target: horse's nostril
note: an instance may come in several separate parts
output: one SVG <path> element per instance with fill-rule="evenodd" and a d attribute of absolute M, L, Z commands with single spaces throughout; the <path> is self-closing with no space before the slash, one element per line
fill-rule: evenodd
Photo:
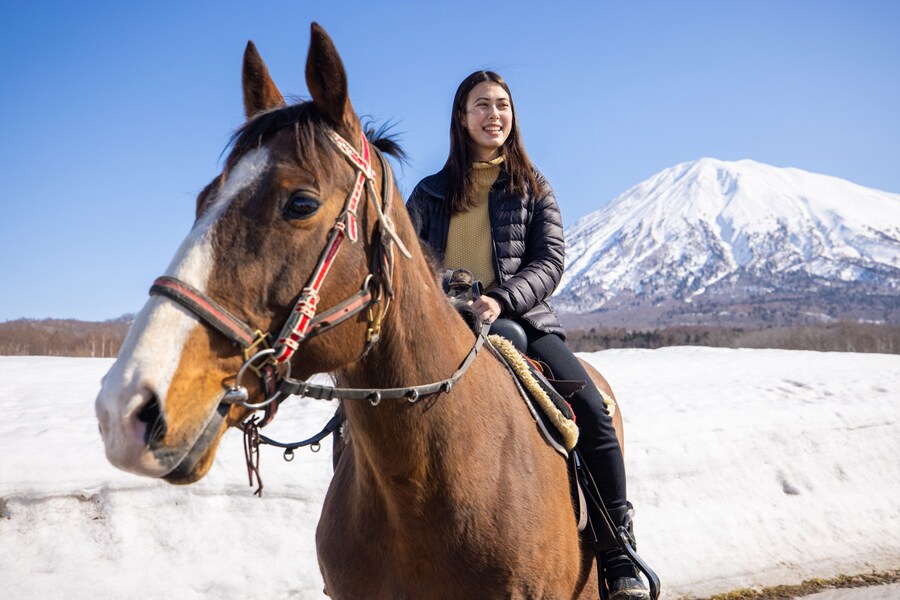
<path fill-rule="evenodd" d="M 160 444 L 167 434 L 167 427 L 166 422 L 160 410 L 160 404 L 158 398 L 155 394 L 151 394 L 136 416 L 137 420 L 146 424 L 144 436 L 144 441 L 148 446 L 152 446 Z"/>

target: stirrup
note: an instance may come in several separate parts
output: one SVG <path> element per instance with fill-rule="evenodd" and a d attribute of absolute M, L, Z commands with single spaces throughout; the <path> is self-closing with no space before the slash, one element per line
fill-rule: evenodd
<path fill-rule="evenodd" d="M 653 570 L 636 552 L 634 542 L 627 527 L 627 521 L 625 526 L 614 523 L 603 501 L 598 488 L 590 472 L 586 467 L 579 452 L 574 450 L 577 473 L 586 481 L 585 491 L 589 501 L 597 510 L 593 513 L 602 516 L 602 523 L 592 523 L 590 528 L 594 536 L 594 540 L 599 543 L 601 538 L 604 538 L 610 547 L 614 545 L 620 547 L 631 560 L 637 569 L 646 577 L 649 584 L 649 599 L 658 600 L 660 592 L 660 581 L 658 576 Z M 604 592 L 601 588 L 601 598 Z"/>

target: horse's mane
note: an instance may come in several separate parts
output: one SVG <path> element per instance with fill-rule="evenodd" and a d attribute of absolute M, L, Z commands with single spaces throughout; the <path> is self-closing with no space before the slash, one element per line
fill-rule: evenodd
<path fill-rule="evenodd" d="M 329 126 L 326 120 L 316 108 L 312 101 L 305 101 L 264 112 L 256 116 L 233 132 L 225 149 L 232 148 L 226 164 L 226 170 L 230 169 L 248 152 L 262 145 L 277 133 L 286 129 L 293 129 L 293 139 L 298 161 L 311 169 L 317 178 L 328 177 L 333 170 L 334 164 L 323 164 L 323 157 L 330 161 L 337 160 L 337 154 L 327 134 Z M 365 129 L 366 138 L 380 150 L 395 157 L 401 161 L 405 161 L 406 155 L 396 139 L 396 135 L 390 132 L 392 125 L 389 123 L 376 127 L 371 122 Z M 326 152 L 317 152 L 321 148 Z"/>
<path fill-rule="evenodd" d="M 395 124 L 391 122 L 384 123 L 376 127 L 374 122 L 369 122 L 365 127 L 365 134 L 370 143 L 386 154 L 390 155 L 398 159 L 401 163 L 405 163 L 407 159 L 407 155 L 400 145 L 398 139 L 398 135 L 391 131 Z"/>

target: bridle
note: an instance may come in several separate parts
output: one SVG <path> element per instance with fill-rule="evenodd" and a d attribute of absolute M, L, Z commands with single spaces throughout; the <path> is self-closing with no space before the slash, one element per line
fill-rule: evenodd
<path fill-rule="evenodd" d="M 290 394 L 322 399 L 365 399 L 375 406 L 384 398 L 403 398 L 413 403 L 423 396 L 450 391 L 472 362 L 484 342 L 489 325 L 485 324 L 470 352 L 456 371 L 447 379 L 429 384 L 387 389 L 359 389 L 317 385 L 290 377 L 290 359 L 303 341 L 323 333 L 368 308 L 368 328 L 362 354 L 366 353 L 379 339 L 383 320 L 393 297 L 394 246 L 408 259 L 411 255 L 398 236 L 388 215 L 391 209 L 393 177 L 389 164 L 381 152 L 361 134 L 361 153 L 336 132 L 328 130 L 329 138 L 356 170 L 355 184 L 348 194 L 343 209 L 332 228 L 317 263 L 284 325 L 276 337 L 249 326 L 203 292 L 176 278 L 164 276 L 156 279 L 149 294 L 165 296 L 188 310 L 209 326 L 243 349 L 244 362 L 236 375 L 234 383 L 226 392 L 220 402 L 225 405 L 238 404 L 252 410 L 266 409 L 265 415 L 258 425 L 263 426 L 271 421 L 280 402 Z M 357 293 L 324 312 L 318 314 L 319 291 L 343 242 L 356 243 L 359 234 L 357 209 L 365 192 L 375 211 L 379 227 L 368 273 Z M 254 371 L 261 380 L 266 400 L 259 403 L 249 403 L 249 391 L 241 383 L 246 370 Z M 371 165 L 370 147 L 380 161 L 383 173 L 380 200 L 374 185 L 375 173 Z M 269 348 L 270 338 L 277 341 Z"/>

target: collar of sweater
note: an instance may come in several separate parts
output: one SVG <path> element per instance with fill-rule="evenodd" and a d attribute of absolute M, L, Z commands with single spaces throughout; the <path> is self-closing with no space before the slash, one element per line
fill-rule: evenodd
<path fill-rule="evenodd" d="M 504 156 L 501 155 L 489 161 L 478 161 L 472 164 L 473 172 L 473 182 L 477 188 L 490 188 L 494 183 L 498 177 L 500 172 L 500 167 L 504 160 Z"/>

